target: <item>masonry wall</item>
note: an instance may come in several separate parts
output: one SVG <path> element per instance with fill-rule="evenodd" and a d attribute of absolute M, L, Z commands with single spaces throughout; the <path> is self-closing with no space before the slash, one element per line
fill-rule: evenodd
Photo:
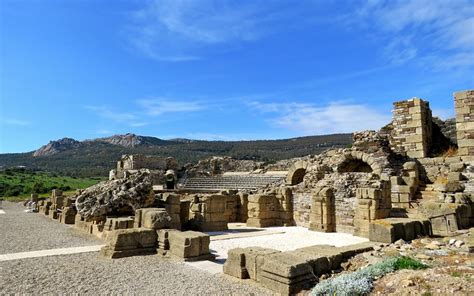
<path fill-rule="evenodd" d="M 293 204 L 294 216 L 294 220 L 297 226 L 309 227 L 311 207 L 312 196 L 310 192 L 293 192 Z"/>
<path fill-rule="evenodd" d="M 429 103 L 418 98 L 414 98 L 409 100 L 396 102 L 394 103 L 393 118 L 393 132 L 391 141 L 392 141 L 391 145 L 395 151 L 413 158 L 422 158 L 428 156 L 432 140 L 431 138 L 432 130 L 432 116 Z"/>
<path fill-rule="evenodd" d="M 474 156 L 474 90 L 465 91 L 454 93 L 456 116 L 456 123 L 458 148 L 458 155 L 465 156 Z"/>

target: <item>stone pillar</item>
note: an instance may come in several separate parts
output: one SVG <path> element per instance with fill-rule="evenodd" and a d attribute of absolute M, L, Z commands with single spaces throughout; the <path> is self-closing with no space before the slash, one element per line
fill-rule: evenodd
<path fill-rule="evenodd" d="M 332 189 L 328 187 L 316 191 L 313 198 L 310 216 L 310 225 L 308 229 L 323 232 L 336 232 L 335 215 L 335 199 L 334 194 Z"/>
<path fill-rule="evenodd" d="M 458 155 L 463 156 L 474 156 L 474 90 L 470 90 L 466 91 L 458 92 L 454 93 L 456 116 L 456 123 L 458 148 Z"/>
<path fill-rule="evenodd" d="M 428 103 L 418 98 L 413 98 L 409 100 L 397 102 L 394 103 L 393 118 L 393 132 L 391 141 L 392 141 L 391 145 L 395 151 L 413 158 L 421 158 L 428 157 L 429 152 L 432 141 L 432 114 Z"/>
<path fill-rule="evenodd" d="M 355 231 L 353 235 L 365 237 L 369 237 L 369 226 L 372 221 L 378 219 L 383 219 L 389 217 L 391 208 L 390 189 L 390 182 L 382 182 L 379 188 L 357 188 L 356 195 L 358 202 L 354 219 Z"/>

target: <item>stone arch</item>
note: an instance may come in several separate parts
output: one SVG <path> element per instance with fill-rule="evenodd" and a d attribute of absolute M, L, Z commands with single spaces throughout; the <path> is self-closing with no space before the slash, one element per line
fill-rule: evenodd
<path fill-rule="evenodd" d="M 299 160 L 292 165 L 289 170 L 286 181 L 288 185 L 296 185 L 302 182 L 307 170 L 308 163 L 304 161 L 300 160 Z"/>
<path fill-rule="evenodd" d="M 378 160 L 369 154 L 359 151 L 354 151 L 345 154 L 342 160 L 337 167 L 337 171 L 340 173 L 351 172 L 360 172 L 373 173 L 380 176 L 382 173 L 382 166 Z"/>

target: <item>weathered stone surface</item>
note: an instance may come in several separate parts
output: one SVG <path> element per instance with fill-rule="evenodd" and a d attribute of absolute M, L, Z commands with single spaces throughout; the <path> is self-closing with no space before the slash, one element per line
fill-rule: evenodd
<path fill-rule="evenodd" d="M 118 215 L 123 213 L 132 214 L 135 209 L 150 206 L 154 201 L 154 195 L 152 189 L 152 184 L 149 173 L 145 171 L 138 171 L 134 174 L 132 174 L 126 179 L 122 179 L 102 182 L 86 189 L 77 195 L 76 206 L 79 214 L 84 218 L 96 220 L 102 220 L 108 215 Z"/>
<path fill-rule="evenodd" d="M 210 254 L 209 249 L 210 239 L 209 235 L 200 232 L 192 231 L 186 231 L 182 232 L 178 231 L 169 232 L 169 246 L 171 254 L 177 257 L 186 261 L 201 260 L 209 260 L 214 258 L 214 255 Z"/>
<path fill-rule="evenodd" d="M 165 209 L 157 209 L 155 210 L 146 212 L 143 217 L 143 227 L 145 228 L 159 230 L 157 229 L 162 229 L 169 228 L 171 224 L 172 220 L 171 218 Z"/>
<path fill-rule="evenodd" d="M 108 258 L 119 258 L 137 255 L 144 255 L 156 253 L 157 237 L 156 231 L 148 229 L 123 229 L 121 230 L 116 230 L 112 231 L 107 235 L 106 244 L 101 250 L 101 255 Z"/>

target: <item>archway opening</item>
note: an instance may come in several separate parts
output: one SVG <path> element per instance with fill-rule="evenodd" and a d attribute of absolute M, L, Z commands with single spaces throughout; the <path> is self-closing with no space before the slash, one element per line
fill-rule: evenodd
<path fill-rule="evenodd" d="M 291 178 L 291 185 L 296 185 L 302 182 L 303 182 L 304 177 L 306 172 L 306 169 L 302 168 L 298 168 L 300 169 L 295 170 L 292 175 Z"/>
<path fill-rule="evenodd" d="M 345 161 L 339 166 L 338 171 L 341 173 L 358 172 L 369 173 L 373 172 L 373 171 L 370 165 L 363 161 L 359 159 L 350 159 Z"/>

